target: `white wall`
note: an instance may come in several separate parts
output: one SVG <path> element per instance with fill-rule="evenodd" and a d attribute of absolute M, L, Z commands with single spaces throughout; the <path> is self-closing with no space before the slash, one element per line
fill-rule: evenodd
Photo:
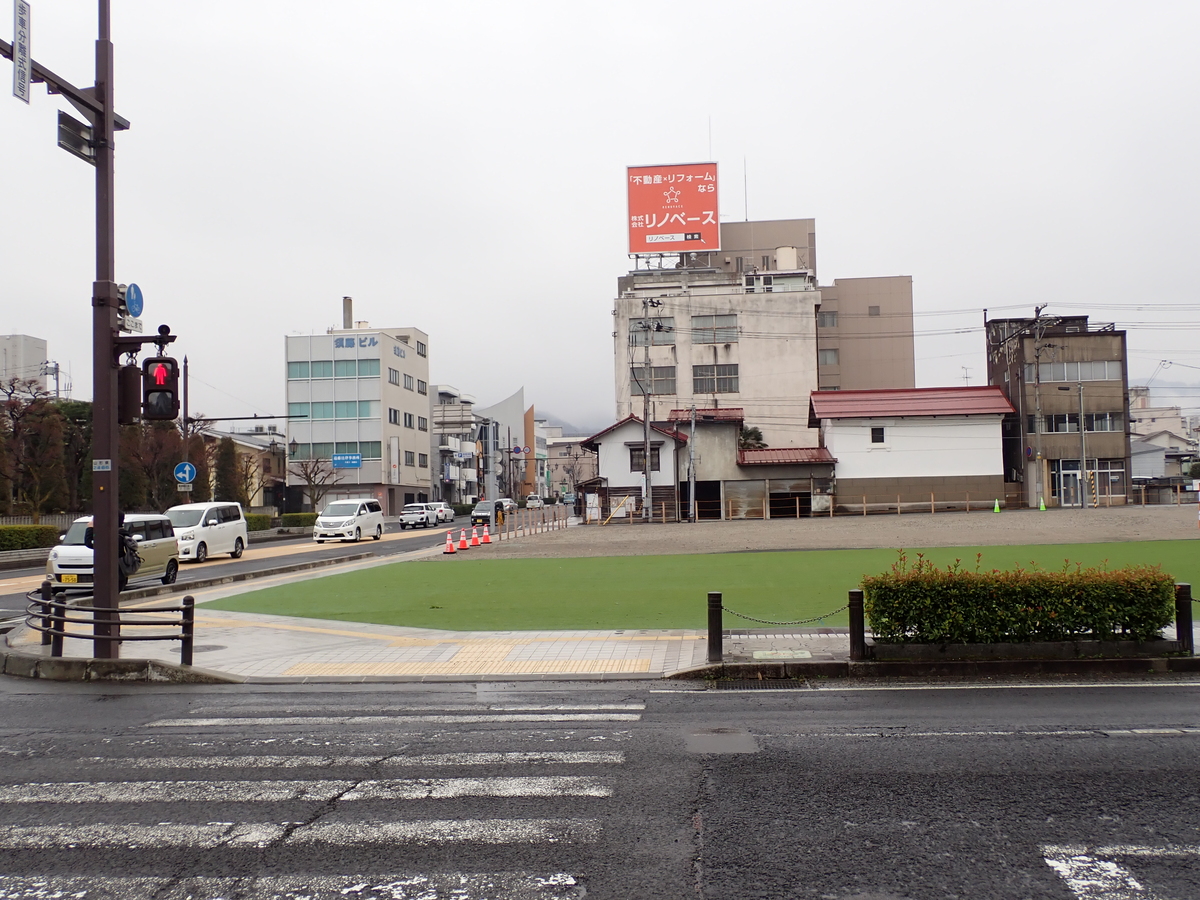
<path fill-rule="evenodd" d="M 642 441 L 644 437 L 644 426 L 640 423 L 631 422 L 607 434 L 597 441 L 599 448 L 598 461 L 599 475 L 607 479 L 610 488 L 623 487 L 636 487 L 641 485 L 641 472 L 631 472 L 629 447 L 626 442 Z M 672 486 L 676 485 L 675 466 L 675 440 L 652 429 L 651 436 L 652 448 L 658 446 L 661 471 L 651 471 L 651 486 Z"/>
<path fill-rule="evenodd" d="M 836 477 L 841 478 L 866 478 L 989 475 L 1003 475 L 1001 416 L 964 416 L 825 420 L 824 425 L 826 447 L 836 459 Z M 871 427 L 884 427 L 885 443 L 871 444 Z"/>

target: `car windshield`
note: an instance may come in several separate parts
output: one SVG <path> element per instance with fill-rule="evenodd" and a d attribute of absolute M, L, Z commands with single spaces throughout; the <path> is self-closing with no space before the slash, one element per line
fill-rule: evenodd
<path fill-rule="evenodd" d="M 88 526 L 88 522 L 84 521 L 77 521 L 72 524 L 62 540 L 62 544 L 66 545 L 79 546 L 84 545 L 84 538 L 85 532 Z"/>
<path fill-rule="evenodd" d="M 198 507 L 190 508 L 168 510 L 167 515 L 175 528 L 182 528 L 197 526 L 201 520 L 204 510 Z"/>
<path fill-rule="evenodd" d="M 492 511 L 494 504 L 492 501 L 482 501 L 477 504 L 474 509 L 474 513 L 488 513 Z"/>
<path fill-rule="evenodd" d="M 321 514 L 324 517 L 345 517 L 355 515 L 359 506 L 357 502 L 336 502 L 328 505 Z"/>
<path fill-rule="evenodd" d="M 408 504 L 403 509 L 404 512 L 426 512 L 426 507 L 421 504 Z"/>

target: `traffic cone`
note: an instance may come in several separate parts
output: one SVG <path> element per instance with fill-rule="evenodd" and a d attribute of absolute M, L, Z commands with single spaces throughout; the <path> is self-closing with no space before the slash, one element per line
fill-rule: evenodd
<path fill-rule="evenodd" d="M 491 544 L 492 542 L 489 531 L 489 526 L 485 523 L 483 527 L 483 534 L 480 543 L 483 544 Z"/>
<path fill-rule="evenodd" d="M 472 526 L 472 534 L 470 542 L 470 547 L 476 547 L 480 546 L 480 541 L 478 533 L 478 526 Z"/>
<path fill-rule="evenodd" d="M 1046 508 L 1043 497 L 1039 497 L 1039 511 L 1046 511 Z"/>
<path fill-rule="evenodd" d="M 464 527 L 460 532 L 460 538 L 458 544 L 458 550 L 469 550 L 469 544 L 466 535 L 466 531 Z"/>
<path fill-rule="evenodd" d="M 998 500 L 996 498 L 993 513 L 1000 513 L 1001 511 L 1000 505 Z"/>
<path fill-rule="evenodd" d="M 454 545 L 452 529 L 446 532 L 446 546 L 444 550 L 444 554 L 453 554 L 457 552 Z"/>

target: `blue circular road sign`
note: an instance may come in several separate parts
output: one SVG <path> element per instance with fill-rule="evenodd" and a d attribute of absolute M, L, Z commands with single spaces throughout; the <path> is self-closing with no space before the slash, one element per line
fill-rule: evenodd
<path fill-rule="evenodd" d="M 174 476 L 177 481 L 182 484 L 189 484 L 193 482 L 196 476 L 196 467 L 192 464 L 188 462 L 180 462 L 174 469 Z"/>
<path fill-rule="evenodd" d="M 125 301 L 126 307 L 130 316 L 134 318 L 140 317 L 144 308 L 144 302 L 142 293 L 138 285 L 130 283 L 127 287 Z"/>

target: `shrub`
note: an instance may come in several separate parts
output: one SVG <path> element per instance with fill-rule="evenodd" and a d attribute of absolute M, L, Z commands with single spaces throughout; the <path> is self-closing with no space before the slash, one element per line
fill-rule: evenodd
<path fill-rule="evenodd" d="M 251 532 L 266 531 L 270 529 L 272 520 L 272 516 L 265 514 L 256 514 L 248 513 L 244 515 L 247 525 L 247 530 Z"/>
<path fill-rule="evenodd" d="M 1174 616 L 1174 580 L 1155 566 L 1134 566 L 1110 571 L 1102 567 L 1084 568 L 1067 560 L 1062 570 L 1054 572 L 1032 569 L 979 571 L 980 554 L 974 571 L 963 569 L 959 561 L 940 570 L 920 554 L 911 566 L 903 551 L 889 573 L 863 577 L 864 608 L 877 641 L 888 643 L 985 643 L 1111 639 L 1146 640 L 1157 638 Z"/>
<path fill-rule="evenodd" d="M 281 523 L 282 527 L 309 527 L 315 524 L 317 513 L 287 513 L 282 516 Z"/>
<path fill-rule="evenodd" d="M 456 516 L 469 516 L 474 508 L 474 504 L 452 504 L 452 507 Z"/>
<path fill-rule="evenodd" d="M 53 547 L 57 544 L 60 532 L 58 528 L 48 525 L 5 525 L 0 527 L 0 551 L 33 549 Z"/>

